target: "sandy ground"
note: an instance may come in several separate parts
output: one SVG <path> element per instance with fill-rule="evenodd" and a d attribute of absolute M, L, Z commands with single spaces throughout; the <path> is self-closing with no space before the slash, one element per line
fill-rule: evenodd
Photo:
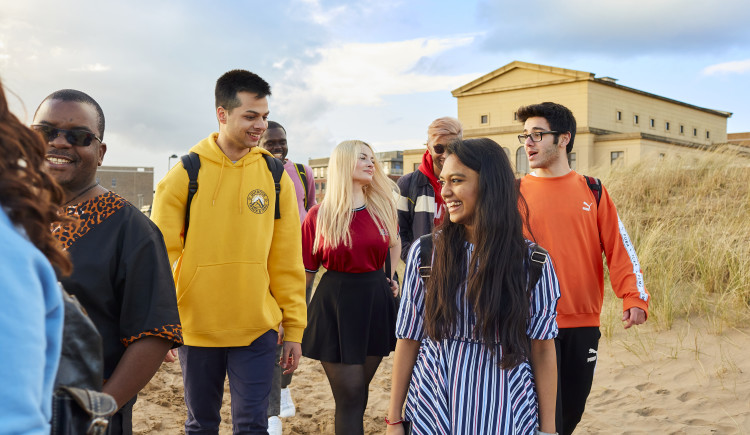
<path fill-rule="evenodd" d="M 587 409 L 576 433 L 589 434 L 750 434 L 750 328 L 725 330 L 720 334 L 709 333 L 710 325 L 681 321 L 668 331 L 656 331 L 651 325 L 624 331 L 618 328 L 609 338 L 603 337 L 600 344 L 598 366 Z M 185 412 L 179 363 L 165 364 L 141 394 L 134 410 L 134 429 L 136 434 L 182 434 Z M 330 388 L 318 361 L 303 359 L 290 388 L 298 409 L 295 417 L 283 419 L 284 434 L 332 434 L 334 405 Z M 365 432 L 369 434 L 384 433 L 383 419 L 386 411 L 389 394 L 391 359 L 387 358 L 382 363 L 371 386 L 369 403 L 365 418 Z M 222 418 L 221 434 L 231 434 L 228 387 L 226 387 Z"/>

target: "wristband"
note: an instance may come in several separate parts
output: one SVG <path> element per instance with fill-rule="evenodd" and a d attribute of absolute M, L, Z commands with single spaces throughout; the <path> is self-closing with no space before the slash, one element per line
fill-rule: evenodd
<path fill-rule="evenodd" d="M 385 421 L 387 425 L 396 425 L 401 424 L 403 423 L 403 419 L 400 419 L 396 421 L 392 422 L 386 417 L 385 416 Z"/>
<path fill-rule="evenodd" d="M 558 435 L 558 433 L 557 432 L 553 433 L 549 433 L 541 431 L 542 430 L 537 430 L 536 433 L 536 435 Z"/>

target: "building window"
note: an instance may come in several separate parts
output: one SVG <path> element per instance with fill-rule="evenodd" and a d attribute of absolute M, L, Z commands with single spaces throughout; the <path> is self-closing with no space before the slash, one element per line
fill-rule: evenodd
<path fill-rule="evenodd" d="M 113 178 L 111 183 L 111 187 L 114 187 L 112 188 L 116 187 L 116 178 Z"/>
<path fill-rule="evenodd" d="M 684 125 L 680 125 L 679 129 L 679 133 L 682 134 L 684 134 Z"/>
<path fill-rule="evenodd" d="M 417 171 L 420 165 L 420 163 L 414 163 L 413 166 L 413 171 Z"/>
<path fill-rule="evenodd" d="M 504 152 L 505 152 L 506 156 L 510 160 L 511 153 L 510 149 L 506 147 L 502 147 Z"/>
<path fill-rule="evenodd" d="M 616 111 L 616 121 L 621 122 L 622 120 L 622 111 L 618 111 L 620 110 Z"/>
<path fill-rule="evenodd" d="M 668 131 L 670 130 L 670 122 L 666 121 L 668 122 L 665 122 L 665 130 Z"/>
<path fill-rule="evenodd" d="M 693 128 L 693 136 L 697 136 L 697 128 Z"/>
<path fill-rule="evenodd" d="M 635 125 L 638 125 L 639 123 L 639 115 L 635 114 L 633 120 Z"/>
<path fill-rule="evenodd" d="M 706 132 L 706 139 L 710 139 L 710 133 L 707 129 Z"/>
<path fill-rule="evenodd" d="M 515 122 L 516 121 L 518 120 L 518 116 L 517 112 L 514 112 L 513 117 Z"/>
<path fill-rule="evenodd" d="M 576 170 L 577 168 L 577 157 L 575 152 L 573 152 L 568 154 L 568 159 L 569 165 L 572 170 Z"/>
<path fill-rule="evenodd" d="M 650 122 L 649 123 L 651 128 L 654 128 L 655 126 L 655 120 L 654 118 L 650 118 Z"/>
<path fill-rule="evenodd" d="M 615 151 L 610 153 L 611 155 L 611 165 L 620 164 L 624 161 L 624 151 Z"/>
<path fill-rule="evenodd" d="M 527 156 L 526 155 L 525 148 L 522 146 L 517 149 L 516 154 L 516 172 L 519 174 L 526 174 L 529 172 Z"/>
<path fill-rule="evenodd" d="M 481 115 L 480 119 L 480 123 L 483 124 L 488 124 L 488 115 Z"/>

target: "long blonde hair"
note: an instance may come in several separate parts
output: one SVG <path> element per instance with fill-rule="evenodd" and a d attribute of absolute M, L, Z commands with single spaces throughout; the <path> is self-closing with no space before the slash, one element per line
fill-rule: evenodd
<path fill-rule="evenodd" d="M 352 176 L 362 146 L 366 146 L 375 154 L 370 145 L 360 140 L 348 140 L 338 144 L 332 153 L 329 163 L 327 192 L 319 207 L 316 224 L 316 235 L 313 247 L 313 254 L 324 248 L 335 248 L 343 244 L 348 247 L 352 245 L 350 227 L 353 216 L 352 206 L 353 190 Z M 390 236 L 390 246 L 395 246 L 398 238 L 397 209 L 393 191 L 393 181 L 386 176 L 379 160 L 375 156 L 372 182 L 363 189 L 368 211 L 376 223 L 385 241 L 386 234 Z"/>

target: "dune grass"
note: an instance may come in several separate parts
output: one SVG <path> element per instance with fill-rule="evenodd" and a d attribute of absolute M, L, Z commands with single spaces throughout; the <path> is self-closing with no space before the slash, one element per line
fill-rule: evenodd
<path fill-rule="evenodd" d="M 652 296 L 649 321 L 664 329 L 670 329 L 675 319 L 697 316 L 707 321 L 715 333 L 721 333 L 726 327 L 743 326 L 750 323 L 750 158 L 728 153 L 707 153 L 703 157 L 642 162 L 634 166 L 619 167 L 593 174 L 600 177 L 616 204 L 618 212 L 636 247 L 647 287 Z M 608 287 L 602 321 L 602 332 L 606 337 L 620 323 L 621 303 Z"/>

